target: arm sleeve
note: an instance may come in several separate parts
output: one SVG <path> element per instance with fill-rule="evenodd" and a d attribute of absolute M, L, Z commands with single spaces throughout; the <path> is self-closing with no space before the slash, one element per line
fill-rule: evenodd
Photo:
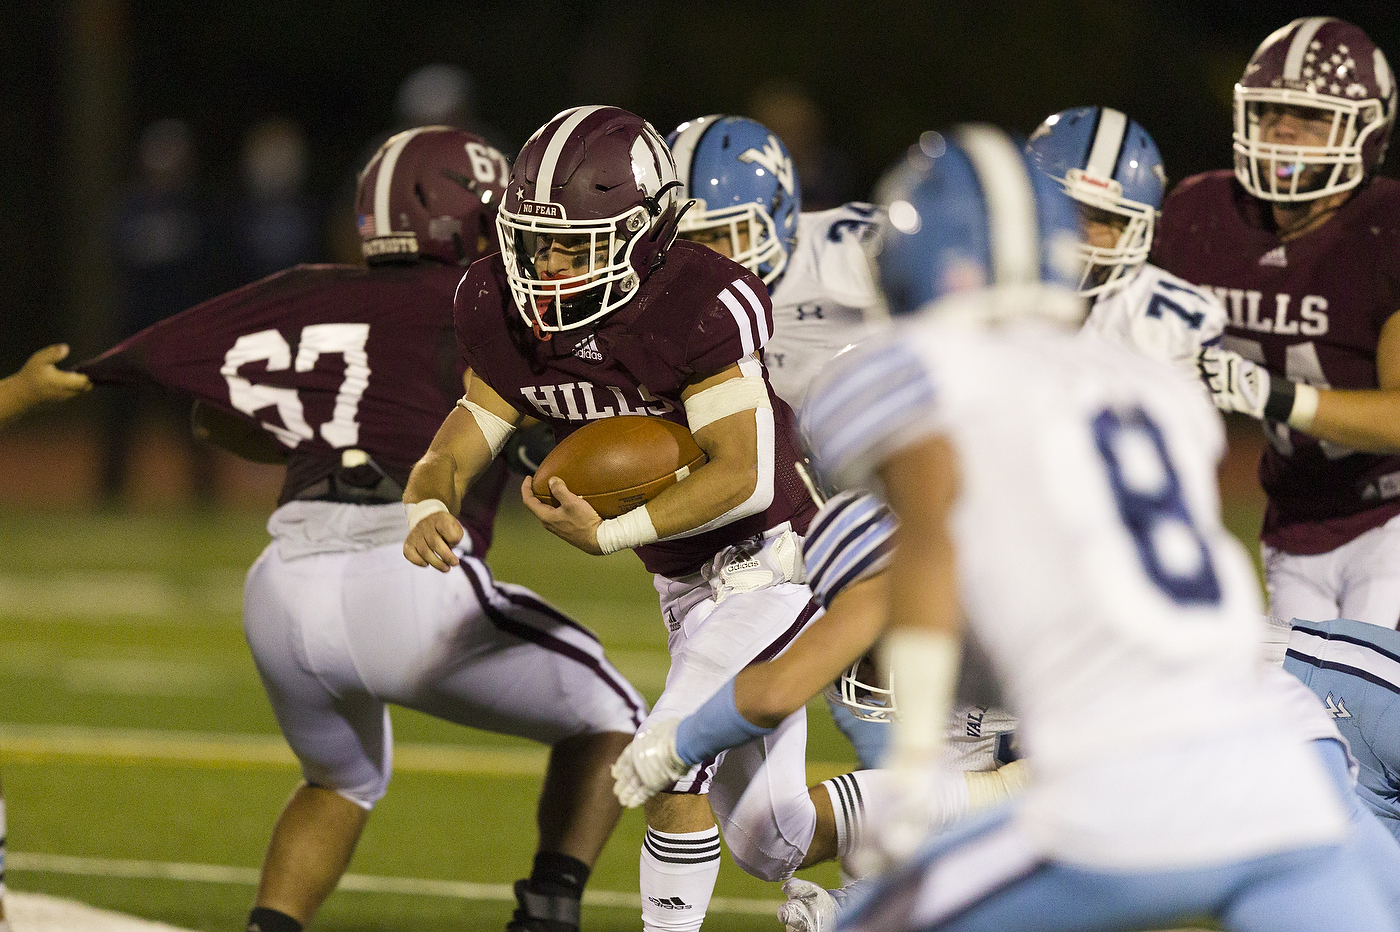
<path fill-rule="evenodd" d="M 942 428 L 935 403 L 935 387 L 929 370 L 895 335 L 885 336 L 844 356 L 812 385 L 801 416 L 801 432 L 824 484 L 837 489 L 872 487 L 875 471 L 887 456 Z"/>

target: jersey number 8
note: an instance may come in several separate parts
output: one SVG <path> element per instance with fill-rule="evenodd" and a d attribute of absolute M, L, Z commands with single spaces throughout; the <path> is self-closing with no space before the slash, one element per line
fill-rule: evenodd
<path fill-rule="evenodd" d="M 1161 431 L 1142 409 L 1136 407 L 1123 411 L 1103 410 L 1092 421 L 1098 450 L 1103 458 L 1122 522 L 1133 537 L 1142 566 L 1155 585 L 1176 603 L 1192 605 L 1214 605 L 1220 602 L 1220 587 L 1206 544 L 1194 524 L 1185 503 L 1179 478 L 1169 459 Z"/>

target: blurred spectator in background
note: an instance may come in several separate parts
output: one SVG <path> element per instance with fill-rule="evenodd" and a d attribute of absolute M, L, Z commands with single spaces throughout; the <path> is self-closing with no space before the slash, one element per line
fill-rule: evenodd
<path fill-rule="evenodd" d="M 839 206 L 855 196 L 851 189 L 851 171 L 848 157 L 828 140 L 829 126 L 825 115 L 806 90 L 789 79 L 780 78 L 765 82 L 752 92 L 745 114 L 767 127 L 786 144 L 802 182 L 803 209 L 811 211 L 825 210 Z"/>
<path fill-rule="evenodd" d="M 240 163 L 241 195 L 232 216 L 233 286 L 245 284 L 300 263 L 321 259 L 319 216 L 305 192 L 307 172 L 307 149 L 302 127 L 285 119 L 275 118 L 256 124 L 244 137 Z"/>
<path fill-rule="evenodd" d="M 164 118 L 147 125 L 139 138 L 134 178 L 119 202 L 112 230 L 116 293 L 113 327 L 119 340 L 217 293 L 227 273 L 218 263 L 225 252 L 216 241 L 216 226 L 209 192 L 198 177 L 193 131 L 182 119 Z M 189 403 L 163 394 L 109 394 L 102 420 L 104 435 L 103 496 L 109 503 L 121 497 L 134 435 L 143 422 L 154 418 L 174 423 L 190 451 L 195 497 L 204 505 L 213 497 L 213 461 L 210 447 L 194 441 L 189 427 Z"/>
<path fill-rule="evenodd" d="M 460 67 L 446 63 L 433 63 L 421 67 L 409 74 L 399 86 L 395 103 L 396 125 L 393 132 L 424 125 L 446 125 L 465 130 L 481 137 L 512 159 L 517 150 L 498 128 L 482 122 L 476 112 L 475 84 L 470 74 Z"/>
<path fill-rule="evenodd" d="M 500 129 L 478 119 L 475 109 L 475 82 L 465 69 L 449 63 L 438 62 L 421 66 L 407 75 L 399 85 L 395 98 L 392 125 L 381 134 L 372 139 L 356 158 L 353 170 L 344 176 L 334 202 L 339 207 L 330 219 L 328 239 L 335 261 L 351 264 L 361 263 L 360 236 L 353 211 L 347 205 L 354 205 L 358 170 L 367 163 L 389 137 L 404 130 L 421 126 L 443 125 L 465 130 L 481 137 L 513 161 L 517 148 Z"/>

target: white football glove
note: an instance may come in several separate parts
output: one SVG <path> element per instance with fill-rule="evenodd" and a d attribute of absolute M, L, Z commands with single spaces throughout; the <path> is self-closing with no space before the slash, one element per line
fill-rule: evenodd
<path fill-rule="evenodd" d="M 1211 346 L 1202 348 L 1196 356 L 1197 368 L 1210 393 L 1217 408 L 1225 412 L 1239 412 L 1255 418 L 1281 421 L 1298 430 L 1310 431 L 1319 403 L 1318 390 L 1309 385 L 1272 377 L 1266 369 L 1232 351 Z"/>
<path fill-rule="evenodd" d="M 837 904 L 831 893 L 821 886 L 806 880 L 791 878 L 784 883 L 782 889 L 788 900 L 778 908 L 778 919 L 785 924 L 786 932 L 831 932 L 836 928 L 838 909 Z"/>
<path fill-rule="evenodd" d="M 1271 388 L 1271 377 L 1266 369 L 1232 351 L 1222 349 L 1217 346 L 1206 346 L 1199 351 L 1196 358 L 1197 369 L 1210 392 L 1215 405 L 1220 411 L 1241 413 L 1263 420 Z"/>
<path fill-rule="evenodd" d="M 630 809 L 640 806 L 657 793 L 674 783 L 692 768 L 678 757 L 676 749 L 676 733 L 680 720 L 673 718 L 659 721 L 646 730 L 638 733 L 621 754 L 610 770 L 615 782 L 614 793 L 622 804 Z"/>

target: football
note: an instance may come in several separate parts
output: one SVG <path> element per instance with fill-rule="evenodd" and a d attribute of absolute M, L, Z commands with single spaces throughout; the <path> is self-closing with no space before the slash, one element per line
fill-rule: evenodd
<path fill-rule="evenodd" d="M 660 418 L 640 415 L 611 417 L 591 422 L 568 436 L 547 455 L 534 476 L 532 491 L 541 502 L 558 506 L 548 487 L 549 478 L 558 475 L 571 491 L 588 501 L 603 519 L 615 517 L 645 503 L 707 460 L 686 427 Z"/>

